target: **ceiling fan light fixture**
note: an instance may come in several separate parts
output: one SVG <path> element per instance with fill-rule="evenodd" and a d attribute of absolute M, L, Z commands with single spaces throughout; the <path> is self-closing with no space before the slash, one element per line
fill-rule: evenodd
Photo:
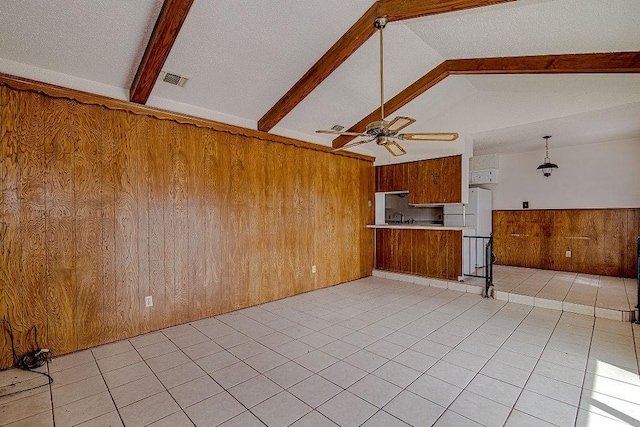
<path fill-rule="evenodd" d="M 538 166 L 537 170 L 542 172 L 543 176 L 547 179 L 551 175 L 552 171 L 559 168 L 558 165 L 550 162 L 549 154 L 548 149 L 548 141 L 551 136 L 544 136 L 545 142 L 546 155 L 544 161 L 544 163 Z"/>

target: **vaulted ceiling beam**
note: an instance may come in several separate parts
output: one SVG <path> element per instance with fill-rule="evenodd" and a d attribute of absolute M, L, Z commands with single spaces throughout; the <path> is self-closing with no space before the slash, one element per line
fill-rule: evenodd
<path fill-rule="evenodd" d="M 139 66 L 129 92 L 130 101 L 142 104 L 146 103 L 157 79 L 174 43 L 191 7 L 193 0 L 165 0 L 155 25 L 141 62 Z"/>
<path fill-rule="evenodd" d="M 258 122 L 258 130 L 269 131 L 291 111 L 323 81 L 373 35 L 376 30 L 373 24 L 377 17 L 386 16 L 389 21 L 397 21 L 431 15 L 509 2 L 517 0 L 378 0 L 356 22 L 286 93 Z"/>
<path fill-rule="evenodd" d="M 515 1 L 518 0 L 378 0 L 379 8 L 379 16 L 383 16 L 387 18 L 389 22 L 398 21 L 439 14 L 457 11 Z"/>
<path fill-rule="evenodd" d="M 640 52 L 616 52 L 614 53 L 601 53 L 529 56 L 464 59 L 446 60 L 385 103 L 385 114 L 390 115 L 413 100 L 450 75 L 455 74 L 463 75 L 482 74 L 556 74 L 579 73 L 640 73 Z M 364 132 L 367 124 L 380 119 L 380 108 L 378 108 L 347 130 L 351 132 Z M 339 136 L 333 140 L 333 148 L 341 148 L 355 138 L 351 136 Z"/>

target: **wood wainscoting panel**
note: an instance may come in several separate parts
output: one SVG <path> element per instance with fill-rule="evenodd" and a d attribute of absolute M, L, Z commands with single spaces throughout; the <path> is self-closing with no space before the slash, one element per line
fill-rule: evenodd
<path fill-rule="evenodd" d="M 625 236 L 624 277 L 637 277 L 638 271 L 638 266 L 637 262 L 638 258 L 638 239 L 640 239 L 640 209 L 629 209 L 627 212 L 627 235 Z"/>
<path fill-rule="evenodd" d="M 376 269 L 411 274 L 428 277 L 455 280 L 462 275 L 462 232 L 454 230 L 395 229 L 376 229 Z"/>
<path fill-rule="evenodd" d="M 555 210 L 493 211 L 494 249 L 497 264 L 557 270 L 599 275 L 626 277 L 634 277 L 637 273 L 635 240 L 639 232 L 635 217 L 640 209 L 577 209 Z"/>
<path fill-rule="evenodd" d="M 37 325 L 39 344 L 58 355 L 370 275 L 374 260 L 374 231 L 365 227 L 373 221 L 374 169 L 372 160 L 333 154 L 301 142 L 267 140 L 256 135 L 177 122 L 169 116 L 155 117 L 130 110 L 83 103 L 59 94 L 56 98 L 27 88 L 15 89 L 0 85 L 0 136 L 1 140 L 0 181 L 0 316 L 13 324 L 19 355 L 34 349 L 32 327 Z M 13 365 L 8 337 L 4 327 L 0 330 L 0 369 Z M 145 307 L 144 297 L 153 297 L 153 307 Z"/>

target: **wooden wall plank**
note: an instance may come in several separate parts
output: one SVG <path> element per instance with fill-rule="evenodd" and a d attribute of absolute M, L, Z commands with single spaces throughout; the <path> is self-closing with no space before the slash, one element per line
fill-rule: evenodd
<path fill-rule="evenodd" d="M 19 135 L 18 131 L 20 115 L 19 102 L 19 94 L 3 87 L 2 96 L 3 113 L 2 118 L 2 196 L 3 226 L 2 253 L 0 257 L 1 276 L 3 283 L 3 296 L 2 300 L 4 308 L 3 318 L 11 322 L 14 330 L 16 349 L 18 353 L 27 351 L 26 335 L 28 331 L 28 327 L 23 316 L 24 310 L 20 297 L 20 286 L 22 278 L 20 265 L 22 254 L 22 246 L 19 198 L 21 189 L 19 159 Z M 6 337 L 7 329 L 3 323 L 2 333 L 6 344 L 2 359 L 3 363 L 2 367 L 12 366 L 14 362 L 11 357 L 9 341 Z"/>
<path fill-rule="evenodd" d="M 44 168 L 45 155 L 44 130 L 43 96 L 31 96 L 21 92 L 19 99 L 20 120 L 19 129 L 19 147 L 18 158 L 21 171 L 20 206 L 21 219 L 20 217 L 22 248 L 21 254 L 22 284 L 20 290 L 25 328 L 37 327 L 38 342 L 48 342 L 47 318 L 46 255 L 45 209 Z M 26 339 L 26 348 L 31 351 L 36 348 L 33 334 L 28 333 Z"/>
<path fill-rule="evenodd" d="M 78 127 L 78 136 L 76 148 L 74 152 L 74 179 L 76 203 L 75 208 L 75 227 L 76 243 L 75 247 L 77 316 L 75 325 L 78 339 L 78 349 L 97 345 L 101 343 L 102 323 L 101 318 L 104 317 L 102 296 L 104 275 L 103 268 L 102 236 L 103 232 L 102 185 L 103 174 L 102 165 L 102 110 L 98 107 L 77 109 Z"/>
<path fill-rule="evenodd" d="M 166 193 L 164 196 L 164 229 L 165 233 L 164 242 L 164 265 L 165 301 L 166 313 L 170 318 L 169 325 L 176 325 L 177 319 L 175 304 L 175 289 L 176 275 L 175 270 L 176 246 L 175 191 L 175 163 L 177 139 L 177 124 L 172 122 L 162 122 L 163 132 L 166 143 L 166 151 L 164 171 L 164 180 L 166 187 Z"/>
<path fill-rule="evenodd" d="M 75 231 L 74 154 L 77 135 L 77 121 L 76 104 L 68 100 L 47 98 L 45 102 L 45 128 L 46 174 L 45 182 L 46 200 L 47 267 L 48 306 L 47 310 L 50 317 L 58 320 L 48 324 L 48 345 L 63 353 L 77 350 L 75 321 L 77 306 L 76 296 L 75 257 Z"/>
<path fill-rule="evenodd" d="M 223 301 L 227 301 L 228 297 L 225 293 L 229 275 L 224 250 L 226 243 L 223 231 L 223 222 L 226 217 L 226 196 L 229 183 L 227 175 L 222 173 L 226 158 L 225 154 L 227 150 L 225 142 L 217 138 L 217 134 L 212 131 L 207 131 L 203 140 L 205 147 L 205 202 L 206 208 L 205 225 L 205 278 L 206 288 L 205 293 L 206 307 L 208 308 L 207 315 L 211 315 L 223 311 Z"/>
<path fill-rule="evenodd" d="M 151 319 L 152 307 L 146 307 L 144 297 L 153 296 L 151 292 L 150 271 L 149 232 L 150 226 L 149 219 L 151 210 L 149 200 L 150 193 L 149 189 L 150 175 L 148 152 L 150 130 L 157 122 L 151 118 L 145 117 L 139 120 L 136 127 L 136 139 L 132 148 L 132 164 L 136 166 L 137 172 L 134 176 L 137 195 L 137 244 L 138 298 L 138 333 L 145 333 L 151 331 Z"/>
<path fill-rule="evenodd" d="M 246 146 L 240 138 L 234 136 L 230 137 L 229 179 L 228 212 L 225 230 L 230 234 L 227 243 L 227 260 L 229 267 L 229 280 L 236 285 L 230 288 L 231 296 L 231 305 L 228 309 L 235 309 L 247 305 L 249 298 L 249 248 L 252 243 L 249 238 L 249 221 L 246 202 L 244 198 L 247 188 L 246 174 L 248 150 Z"/>
<path fill-rule="evenodd" d="M 148 137 L 147 154 L 149 171 L 148 176 L 149 223 L 148 236 L 149 270 L 149 294 L 153 296 L 154 306 L 148 309 L 149 315 L 149 330 L 156 330 L 162 328 L 171 317 L 171 313 L 165 281 L 165 247 L 168 243 L 165 239 L 165 211 L 169 190 L 168 182 L 165 173 L 167 165 L 166 158 L 167 147 L 165 139 L 165 127 L 163 123 L 152 119 L 148 129 Z"/>
<path fill-rule="evenodd" d="M 248 153 L 247 160 L 247 174 L 248 186 L 245 200 L 249 211 L 248 220 L 248 227 L 254 237 L 248 258 L 249 272 L 248 291 L 250 303 L 255 304 L 262 301 L 261 290 L 269 281 L 268 259 L 270 249 L 268 245 L 269 236 L 268 232 L 269 222 L 265 215 L 261 215 L 261 212 L 266 212 L 266 188 L 265 181 L 266 177 L 264 168 L 266 151 L 266 145 L 257 143 L 255 148 Z"/>
<path fill-rule="evenodd" d="M 103 343 L 117 339 L 116 292 L 116 244 L 115 240 L 116 228 L 116 182 L 118 178 L 114 166 L 116 162 L 116 135 L 113 131 L 112 125 L 116 111 L 102 110 L 102 124 L 103 134 L 101 159 L 102 181 L 101 203 L 102 209 L 102 257 L 103 275 L 101 296 L 102 300 L 102 332 L 99 340 Z"/>
<path fill-rule="evenodd" d="M 205 262 L 204 255 L 205 238 L 204 223 L 206 215 L 204 199 L 205 193 L 204 186 L 205 182 L 204 163 L 204 144 L 198 137 L 198 130 L 193 126 L 188 126 L 187 131 L 187 144 L 185 148 L 186 156 L 188 160 L 187 177 L 188 192 L 187 209 L 188 244 L 188 280 L 187 285 L 189 301 L 189 319 L 199 319 L 206 316 L 206 297 L 204 277 Z"/>
<path fill-rule="evenodd" d="M 138 264 L 137 260 L 138 228 L 138 213 L 137 204 L 138 198 L 136 182 L 137 171 L 135 161 L 132 157 L 137 127 L 140 122 L 132 120 L 134 116 L 126 112 L 117 112 L 112 116 L 111 129 L 115 137 L 116 144 L 114 169 L 116 178 L 115 201 L 116 295 L 116 329 L 118 338 L 137 335 L 140 322 L 140 297 L 138 293 Z"/>
<path fill-rule="evenodd" d="M 0 85 L 0 255 L 2 255 L 2 259 L 0 259 L 0 319 L 7 319 L 7 308 L 5 291 L 9 285 L 5 285 L 6 279 L 6 266 L 4 262 L 4 257 L 5 251 L 4 247 L 5 243 L 5 232 L 6 224 L 4 220 L 4 183 L 5 179 L 4 174 L 4 151 L 6 131 L 4 125 L 7 119 L 12 120 L 7 115 L 8 106 L 5 104 L 8 100 L 9 89 Z M 0 348 L 7 349 L 10 344 L 6 329 L 4 322 L 0 328 Z M 11 354 L 5 351 L 0 353 L 0 369 L 11 366 L 13 362 Z"/>
<path fill-rule="evenodd" d="M 189 126 L 178 126 L 176 135 L 175 146 L 172 152 L 172 165 L 174 173 L 174 216 L 175 238 L 175 251 L 174 255 L 175 265 L 174 300 L 174 311 L 176 323 L 181 324 L 189 321 L 189 254 L 188 193 L 188 170 L 187 148 L 189 144 Z"/>

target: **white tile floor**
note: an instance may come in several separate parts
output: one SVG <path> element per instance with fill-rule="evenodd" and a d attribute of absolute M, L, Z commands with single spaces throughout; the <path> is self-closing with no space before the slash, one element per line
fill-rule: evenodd
<path fill-rule="evenodd" d="M 605 426 L 640 425 L 640 382 L 635 335 L 640 329 L 632 324 L 491 299 L 470 293 L 372 277 L 168 329 L 57 358 L 49 366 L 54 384 L 0 399 L 0 425 L 19 426 L 162 426 L 407 426 Z M 41 384 L 46 378 L 28 372 L 11 370 L 0 372 L 0 393 Z"/>
<path fill-rule="evenodd" d="M 637 301 L 637 279 L 623 278 L 527 268 L 496 265 L 494 269 L 494 288 L 493 295 L 496 299 L 577 313 L 623 321 L 630 321 L 634 320 Z M 481 284 L 484 279 L 474 278 L 467 278 L 464 283 L 472 283 Z"/>

